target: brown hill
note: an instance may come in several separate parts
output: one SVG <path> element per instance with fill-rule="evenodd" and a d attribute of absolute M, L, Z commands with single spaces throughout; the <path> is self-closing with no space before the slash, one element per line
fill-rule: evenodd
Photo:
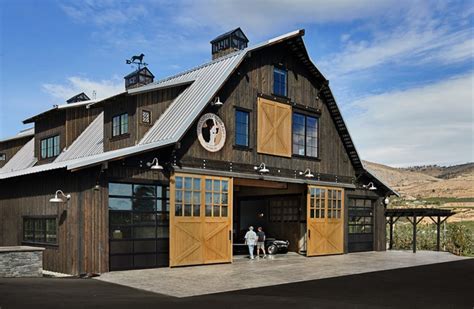
<path fill-rule="evenodd" d="M 393 168 L 385 165 L 364 161 L 365 167 L 391 186 L 401 194 L 403 198 L 409 199 L 420 198 L 474 198 L 474 163 L 465 164 L 447 167 L 433 166 L 422 166 L 406 168 Z"/>

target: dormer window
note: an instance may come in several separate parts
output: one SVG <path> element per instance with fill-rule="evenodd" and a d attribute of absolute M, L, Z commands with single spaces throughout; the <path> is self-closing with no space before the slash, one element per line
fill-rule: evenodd
<path fill-rule="evenodd" d="M 55 157 L 59 155 L 60 153 L 60 137 L 61 136 L 58 135 L 50 137 L 41 140 L 40 145 L 40 149 L 41 159 L 45 159 Z"/>
<path fill-rule="evenodd" d="M 128 115 L 129 114 L 126 113 L 112 117 L 112 135 L 113 137 L 122 135 L 128 133 Z"/>

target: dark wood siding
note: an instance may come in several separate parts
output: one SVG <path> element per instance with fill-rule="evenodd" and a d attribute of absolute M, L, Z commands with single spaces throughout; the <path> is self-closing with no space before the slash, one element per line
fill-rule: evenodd
<path fill-rule="evenodd" d="M 32 136 L 28 136 L 26 137 L 20 138 L 0 143 L 0 154 L 3 153 L 7 156 L 5 161 L 0 161 L 0 168 L 4 166 L 25 144 L 29 141 L 31 140 Z"/>
<path fill-rule="evenodd" d="M 66 147 L 69 147 L 76 139 L 89 125 L 96 117 L 102 110 L 101 108 L 87 108 L 84 106 L 81 107 L 66 109 L 66 120 L 65 139 Z"/>
<path fill-rule="evenodd" d="M 254 53 L 242 64 L 220 91 L 219 95 L 224 105 L 218 109 L 210 106 L 206 112 L 216 112 L 222 119 L 226 126 L 227 138 L 224 148 L 216 153 L 211 153 L 205 150 L 199 143 L 196 136 L 196 126 L 194 125 L 183 141 L 183 159 L 201 159 L 220 160 L 229 162 L 254 164 L 264 162 L 270 167 L 274 167 L 298 170 L 304 170 L 308 168 L 315 172 L 352 177 L 356 174 L 343 145 L 326 105 L 316 99 L 319 86 L 315 82 L 313 77 L 299 60 L 295 57 L 285 48 L 279 46 Z M 257 97 L 262 94 L 271 96 L 273 89 L 273 68 L 275 64 L 284 65 L 288 70 L 288 95 L 292 102 L 315 109 L 320 109 L 319 126 L 319 159 L 311 159 L 296 157 L 289 158 L 260 154 L 256 152 Z M 234 148 L 234 139 L 235 125 L 234 112 L 236 106 L 250 110 L 250 150 L 240 150 Z"/>
<path fill-rule="evenodd" d="M 137 141 L 136 120 L 137 122 L 136 101 L 136 96 L 118 96 L 107 101 L 104 110 L 104 151 L 114 150 L 135 145 Z M 125 113 L 128 113 L 128 133 L 118 136 L 112 137 L 112 117 Z"/>
<path fill-rule="evenodd" d="M 137 141 L 142 140 L 141 139 L 154 123 L 169 106 L 172 102 L 187 86 L 179 86 L 181 87 L 168 88 L 156 91 L 153 91 L 137 95 L 137 110 L 138 120 L 136 123 L 137 129 Z M 146 110 L 152 112 L 152 119 L 151 124 L 143 124 L 141 118 L 142 110 Z"/>
<path fill-rule="evenodd" d="M 60 137 L 60 152 L 66 147 L 66 110 L 55 110 L 40 118 L 35 121 L 35 157 L 39 159 L 37 165 L 53 162 L 55 158 L 40 159 L 41 150 L 40 148 L 41 140 L 52 136 L 59 135 Z"/>
<path fill-rule="evenodd" d="M 58 217 L 58 246 L 47 246 L 44 255 L 44 269 L 65 273 L 76 274 L 90 272 L 108 272 L 108 230 L 107 187 L 105 183 L 101 181 L 99 190 L 93 190 L 100 171 L 97 167 L 79 172 L 53 171 L 46 173 L 31 175 L 0 181 L 0 246 L 10 246 L 22 244 L 23 216 L 29 216 L 52 215 Z M 71 195 L 71 200 L 66 204 L 55 204 L 48 202 L 58 188 Z"/>

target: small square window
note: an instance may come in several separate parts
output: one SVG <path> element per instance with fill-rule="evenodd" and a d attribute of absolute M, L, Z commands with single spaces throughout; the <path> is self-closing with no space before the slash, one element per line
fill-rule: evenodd
<path fill-rule="evenodd" d="M 0 153 L 0 161 L 6 161 L 6 154 L 4 153 Z"/>
<path fill-rule="evenodd" d="M 151 124 L 151 111 L 146 110 L 142 110 L 142 123 L 147 124 Z"/>

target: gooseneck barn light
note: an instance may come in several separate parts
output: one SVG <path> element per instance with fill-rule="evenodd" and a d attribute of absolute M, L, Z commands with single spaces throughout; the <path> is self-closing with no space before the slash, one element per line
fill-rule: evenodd
<path fill-rule="evenodd" d="M 270 170 L 266 168 L 265 163 L 262 163 L 258 166 L 254 166 L 254 170 L 259 171 L 261 173 L 269 173 L 270 171 Z"/>
<path fill-rule="evenodd" d="M 66 201 L 70 200 L 71 196 L 70 194 L 63 194 L 65 193 L 61 190 L 57 190 L 54 197 L 49 200 L 49 202 L 54 203 L 64 203 L 63 197 L 66 198 Z M 61 195 L 62 197 L 60 197 Z"/>
<path fill-rule="evenodd" d="M 216 97 L 213 103 L 212 104 L 212 105 L 217 106 L 222 106 L 223 104 L 223 102 L 221 102 L 219 97 Z"/>
<path fill-rule="evenodd" d="M 364 185 L 363 184 L 363 188 L 373 191 L 377 190 L 378 189 L 374 186 L 373 182 L 368 183 L 370 184 Z"/>
<path fill-rule="evenodd" d="M 158 160 L 159 159 L 155 157 L 152 161 L 147 163 L 147 166 L 151 167 L 150 168 L 150 169 L 155 170 L 163 170 L 163 166 L 160 165 Z"/>
<path fill-rule="evenodd" d="M 304 171 L 305 172 L 300 171 L 299 174 L 300 175 L 304 175 L 304 177 L 309 178 L 314 178 L 314 174 L 312 174 L 310 169 L 309 168 Z"/>

